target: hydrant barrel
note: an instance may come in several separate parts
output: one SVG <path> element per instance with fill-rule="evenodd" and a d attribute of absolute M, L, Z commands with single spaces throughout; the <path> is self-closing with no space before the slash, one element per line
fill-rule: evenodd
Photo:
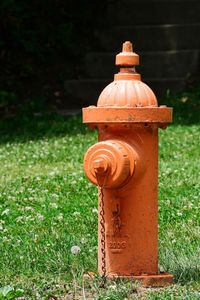
<path fill-rule="evenodd" d="M 159 107 L 155 94 L 146 84 L 141 81 L 141 76 L 136 71 L 135 66 L 139 64 L 139 56 L 134 52 L 130 42 L 124 42 L 122 51 L 116 58 L 116 63 L 120 68 L 119 73 L 115 74 L 114 79 L 101 93 L 97 102 L 97 106 L 83 108 L 83 122 L 98 130 L 98 142 L 89 148 L 84 157 L 84 171 L 89 180 L 99 188 L 98 243 L 98 270 L 101 275 L 111 278 L 125 278 L 142 280 L 145 286 L 160 286 L 171 284 L 173 280 L 173 275 L 166 273 L 160 273 L 158 267 L 158 128 L 165 128 L 172 120 L 172 108 L 164 106 Z"/>

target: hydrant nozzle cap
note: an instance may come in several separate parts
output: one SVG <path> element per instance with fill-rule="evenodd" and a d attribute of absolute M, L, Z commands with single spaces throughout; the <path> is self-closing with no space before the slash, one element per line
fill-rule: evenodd
<path fill-rule="evenodd" d="M 139 65 L 139 55 L 134 52 L 133 51 L 133 47 L 131 42 L 129 41 L 125 41 L 127 42 L 123 43 L 122 50 L 122 52 L 117 55 L 116 56 L 116 65 L 119 66 L 132 66 Z"/>

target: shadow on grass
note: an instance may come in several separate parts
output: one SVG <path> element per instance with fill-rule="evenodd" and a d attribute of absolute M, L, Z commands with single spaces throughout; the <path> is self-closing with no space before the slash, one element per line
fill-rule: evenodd
<path fill-rule="evenodd" d="M 0 121 L 0 143 L 4 143 L 12 140 L 18 142 L 24 142 L 28 140 L 37 140 L 43 138 L 49 138 L 57 136 L 63 136 L 68 135 L 72 136 L 78 134 L 85 134 L 89 130 L 87 126 L 82 123 L 81 115 L 64 117 L 60 115 L 56 114 L 43 114 L 39 116 L 27 116 L 23 115 L 12 118 L 8 118 Z"/>
<path fill-rule="evenodd" d="M 179 125 L 187 125 L 200 124 L 200 87 L 197 88 L 190 92 L 185 92 L 178 95 L 169 95 L 163 100 L 159 101 L 159 104 L 164 104 L 168 106 L 173 107 L 173 123 Z"/>
<path fill-rule="evenodd" d="M 44 113 L 38 116 L 36 116 L 30 113 L 24 113 L 20 115 L 13 118 L 8 118 L 0 121 L 0 143 L 5 143 L 5 142 L 13 140 L 22 142 L 28 140 L 34 140 L 39 139 L 44 137 L 48 138 L 56 136 L 75 135 L 79 133 L 84 134 L 88 131 L 88 127 L 82 123 L 81 115 L 75 116 L 70 116 L 66 117 L 56 114 L 50 114 Z M 165 99 L 159 102 L 159 104 L 165 104 L 174 108 L 174 117 L 173 124 L 188 125 L 196 124 L 200 124 L 200 88 L 199 88 L 191 92 L 187 92 L 177 96 L 168 95 Z"/>

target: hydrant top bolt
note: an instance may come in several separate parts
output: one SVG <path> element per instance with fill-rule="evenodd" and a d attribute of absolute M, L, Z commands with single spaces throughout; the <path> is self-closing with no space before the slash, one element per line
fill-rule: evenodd
<path fill-rule="evenodd" d="M 129 41 L 125 41 L 127 42 L 123 43 L 122 52 L 133 52 L 133 50 L 132 43 Z"/>
<path fill-rule="evenodd" d="M 136 65 L 139 65 L 139 55 L 134 52 L 133 51 L 132 43 L 129 41 L 125 41 L 127 42 L 123 43 L 122 50 L 116 57 L 116 64 L 117 66 L 121 66 L 132 67 Z"/>

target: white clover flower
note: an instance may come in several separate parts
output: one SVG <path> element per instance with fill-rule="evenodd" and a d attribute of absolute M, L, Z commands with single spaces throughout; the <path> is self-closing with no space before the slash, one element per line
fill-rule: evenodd
<path fill-rule="evenodd" d="M 36 241 L 37 243 L 37 241 L 39 237 L 39 235 L 35 234 L 33 239 L 35 243 Z"/>
<path fill-rule="evenodd" d="M 9 215 L 10 211 L 11 210 L 7 208 L 7 209 L 4 210 L 1 215 L 3 216 L 4 215 Z"/>
<path fill-rule="evenodd" d="M 71 181 L 71 184 L 77 184 L 77 182 L 78 181 L 75 180 Z"/>
<path fill-rule="evenodd" d="M 79 253 L 81 250 L 79 246 L 72 246 L 71 249 L 71 253 L 75 255 Z"/>
<path fill-rule="evenodd" d="M 182 216 L 183 215 L 182 212 L 177 212 L 177 213 L 178 216 Z"/>
<path fill-rule="evenodd" d="M 44 219 L 44 216 L 39 213 L 37 215 L 37 219 L 41 221 L 45 220 Z"/>
<path fill-rule="evenodd" d="M 64 214 L 60 213 L 57 218 L 60 222 L 61 221 L 63 220 L 63 215 Z"/>
<path fill-rule="evenodd" d="M 81 237 L 81 243 L 84 244 L 88 241 L 83 237 L 82 239 Z"/>
<path fill-rule="evenodd" d="M 5 235 L 2 239 L 3 242 L 9 242 L 11 240 L 7 237 Z"/>
<path fill-rule="evenodd" d="M 0 231 L 4 230 L 3 229 L 3 225 L 0 224 Z"/>
<path fill-rule="evenodd" d="M 31 217 L 33 216 L 28 215 L 30 216 L 26 216 L 25 219 L 27 221 L 31 220 L 32 221 L 35 219 Z"/>
<path fill-rule="evenodd" d="M 193 294 L 198 297 L 200 297 L 200 292 L 196 291 L 194 291 Z"/>
<path fill-rule="evenodd" d="M 76 211 L 73 213 L 73 216 L 80 216 L 80 212 Z"/>
<path fill-rule="evenodd" d="M 59 206 L 55 203 L 52 203 L 50 204 L 51 208 L 57 209 L 58 207 Z"/>
<path fill-rule="evenodd" d="M 93 208 L 92 211 L 93 212 L 91 213 L 98 214 L 98 209 L 97 208 Z"/>
<path fill-rule="evenodd" d="M 53 176 L 57 173 L 55 171 L 51 171 L 50 173 L 49 171 L 49 176 Z"/>
<path fill-rule="evenodd" d="M 34 209 L 32 207 L 28 206 L 27 207 L 26 206 L 24 210 L 27 211 L 32 211 Z"/>
<path fill-rule="evenodd" d="M 117 288 L 116 284 L 113 284 L 109 286 L 109 289 L 116 290 Z"/>
<path fill-rule="evenodd" d="M 54 197 L 58 198 L 59 197 L 58 194 L 54 193 L 53 192 L 52 197 Z"/>
<path fill-rule="evenodd" d="M 24 218 L 23 216 L 20 216 L 16 218 L 16 221 L 17 223 L 22 221 Z"/>

